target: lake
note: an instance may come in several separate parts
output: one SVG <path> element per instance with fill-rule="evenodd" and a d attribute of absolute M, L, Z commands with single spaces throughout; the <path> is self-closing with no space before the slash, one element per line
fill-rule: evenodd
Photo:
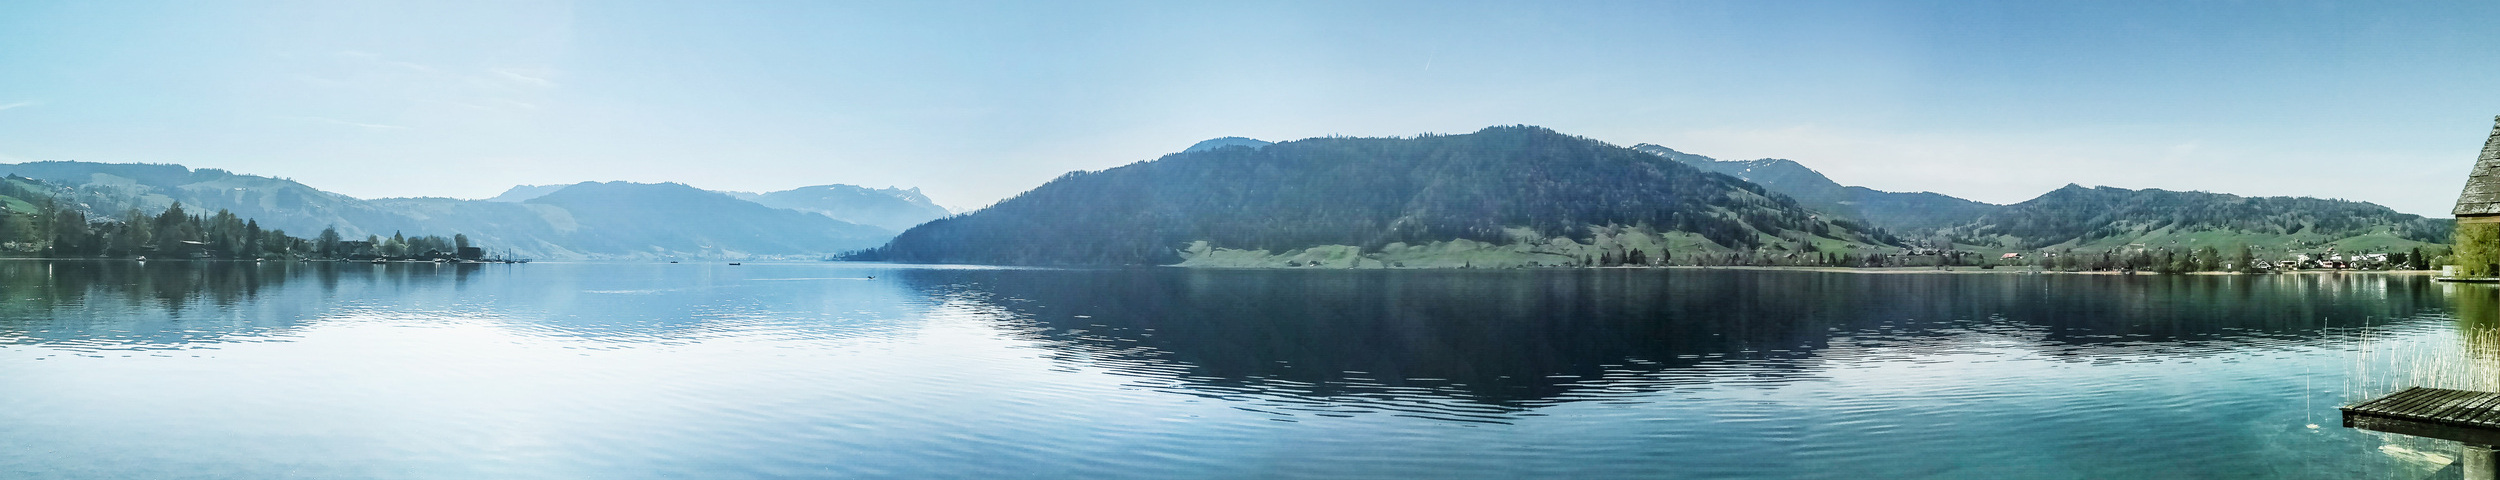
<path fill-rule="evenodd" d="M 490 265 L 0 261 L 0 478 L 161 478 L 1402 477 L 1503 478 L 2418 478 L 2438 472 L 2454 446 L 2343 429 L 2335 406 L 2411 384 L 2482 381 L 2491 349 L 2478 319 L 2500 316 L 2500 291 L 2400 275 L 2159 276 L 1866 274 L 1733 270 L 1279 271 L 990 269 L 830 263 Z"/>

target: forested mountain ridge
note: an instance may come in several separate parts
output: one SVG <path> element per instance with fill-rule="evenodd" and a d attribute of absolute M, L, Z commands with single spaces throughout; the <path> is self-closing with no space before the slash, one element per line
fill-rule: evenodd
<path fill-rule="evenodd" d="M 1790 199 L 1741 180 L 1625 148 L 1536 127 L 1492 127 L 1471 134 L 1386 138 L 1315 138 L 1248 148 L 1207 148 L 1100 171 L 1073 172 L 983 210 L 929 222 L 903 232 L 885 246 L 858 254 L 854 258 L 910 262 L 1042 265 L 1118 265 L 1171 264 L 1219 249 L 1272 252 L 1327 247 L 1353 249 L 1350 265 L 1395 250 L 1455 241 L 1516 246 L 1519 252 L 1552 256 L 1537 264 L 1598 264 L 1636 259 L 1659 263 L 1668 244 L 1680 242 L 1674 254 L 1717 252 L 1798 252 L 1847 246 L 1891 244 L 1896 240 L 1853 223 L 1820 218 Z"/>
<path fill-rule="evenodd" d="M 100 257 L 183 259 L 293 260 L 390 258 L 443 260 L 456 259 L 479 260 L 482 256 L 466 236 L 408 236 L 398 232 L 385 236 L 346 237 L 329 228 L 309 237 L 299 237 L 282 229 L 265 228 L 255 219 L 239 216 L 227 210 L 189 210 L 177 202 L 153 212 L 140 209 L 143 199 L 114 197 L 130 190 L 107 188 L 74 188 L 12 174 L 0 179 L 0 257 Z M 97 205 L 120 205 L 118 212 Z"/>
<path fill-rule="evenodd" d="M 1860 220 L 1899 235 L 1924 235 L 1944 228 L 1962 225 L 2002 207 L 1930 192 L 1890 192 L 1855 186 L 1845 186 L 1812 169 L 1792 160 L 1771 158 L 1743 161 L 1730 161 L 1677 151 L 1667 147 L 1644 143 L 1631 148 L 1715 172 L 1731 175 L 1795 198 L 1799 203 L 1815 210 Z"/>
<path fill-rule="evenodd" d="M 2400 249 L 2448 242 L 2454 230 L 2454 221 L 2406 214 L 2372 203 L 2299 197 L 2245 197 L 2218 193 L 2169 191 L 2154 189 L 2136 190 L 2108 187 L 2088 188 L 2072 184 L 2030 200 L 2012 205 L 1945 232 L 1956 243 L 2017 249 L 2066 248 L 2104 249 L 2133 245 L 2161 247 L 2174 243 L 2202 243 L 2206 246 L 2273 245 L 2286 247 L 2337 245 L 2347 251 Z"/>
<path fill-rule="evenodd" d="M 19 174 L 59 186 L 66 201 L 92 213 L 117 217 L 131 209 L 157 213 L 178 202 L 194 211 L 225 210 L 269 228 L 302 234 L 331 229 L 350 239 L 407 233 L 460 234 L 518 256 L 545 259 L 626 259 L 778 256 L 810 258 L 882 244 L 894 230 L 858 225 L 798 211 L 773 208 L 682 185 L 644 188 L 593 183 L 533 188 L 517 186 L 506 201 L 465 200 L 445 198 L 390 198 L 366 200 L 320 190 L 289 180 L 162 164 L 111 164 L 80 162 L 32 162 L 0 165 L 0 174 Z M 562 200 L 564 190 L 587 186 L 610 201 L 584 202 Z M 706 205 L 707 211 L 690 211 L 678 205 Z"/>
<path fill-rule="evenodd" d="M 172 164 L 115 164 L 80 162 L 32 162 L 17 164 L 0 164 L 0 173 L 41 180 L 64 189 L 60 196 L 93 215 L 118 215 L 128 208 L 157 213 L 178 202 L 198 210 L 226 210 L 240 217 L 251 218 L 268 227 L 299 232 L 313 232 L 335 226 L 343 236 L 355 238 L 392 233 L 392 229 L 423 230 L 400 220 L 404 216 L 373 206 L 361 200 L 321 190 L 286 179 L 234 174 L 220 169 L 194 169 Z"/>
<path fill-rule="evenodd" d="M 1736 176 L 1790 196 L 1814 210 L 1860 219 L 1920 245 L 1941 246 L 1946 242 L 1995 252 L 2050 248 L 2093 250 L 2165 247 L 2190 244 L 2200 247 L 2230 248 L 2241 245 L 2276 249 L 2335 246 L 2353 249 L 2391 251 L 2447 242 L 2453 222 L 2404 214 L 2375 204 L 2301 197 L 2245 197 L 2216 193 L 2068 186 L 2015 205 L 1987 204 L 1929 192 L 1896 193 L 1840 184 L 1799 163 L 1783 159 L 1723 161 L 1648 143 L 1633 148 L 1708 170 Z"/>

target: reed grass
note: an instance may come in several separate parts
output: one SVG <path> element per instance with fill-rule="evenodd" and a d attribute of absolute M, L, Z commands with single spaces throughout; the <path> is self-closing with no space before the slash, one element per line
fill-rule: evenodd
<path fill-rule="evenodd" d="M 2349 405 L 2373 399 L 2411 387 L 2424 387 L 2495 392 L 2500 392 L 2500 326 L 2490 326 L 2488 322 L 2459 321 L 2451 335 L 2424 334 L 2416 327 L 2397 329 L 2369 326 L 2350 334 L 2359 344 L 2352 354 L 2351 370 L 2345 377 L 2344 404 Z M 2404 435 L 2363 431 L 2382 440 L 2377 449 L 2394 460 L 2431 469 L 2453 462 L 2456 445 L 2452 442 Z"/>
<path fill-rule="evenodd" d="M 2390 335 L 2386 332 L 2366 331 L 2359 333 L 2360 346 L 2354 353 L 2353 370 L 2346 377 L 2346 402 L 2357 402 L 2389 394 L 2412 386 L 2494 392 L 2500 392 L 2500 327 L 2476 327 L 2460 326 L 2455 335 Z"/>

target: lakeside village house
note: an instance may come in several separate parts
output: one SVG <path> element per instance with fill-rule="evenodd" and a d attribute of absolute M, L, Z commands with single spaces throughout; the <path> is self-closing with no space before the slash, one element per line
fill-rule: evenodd
<path fill-rule="evenodd" d="M 2455 278 L 2490 279 L 2500 276 L 2500 117 L 2495 117 L 2495 127 L 2488 138 L 2453 210 L 2457 223 L 2454 235 L 2453 270 L 2442 272 L 2443 276 Z"/>

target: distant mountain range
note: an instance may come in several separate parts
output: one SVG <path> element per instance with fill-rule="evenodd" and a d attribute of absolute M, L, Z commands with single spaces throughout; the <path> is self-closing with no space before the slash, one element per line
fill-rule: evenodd
<path fill-rule="evenodd" d="M 1475 267 L 1698 263 L 1774 257 L 1828 263 L 1920 247 L 1986 251 L 2083 250 L 2249 246 L 2264 249 L 2336 247 L 2344 251 L 2393 251 L 2442 244 L 2453 234 L 2454 222 L 2400 213 L 2375 204 L 2337 200 L 2069 186 L 2014 205 L 1995 205 L 1929 192 L 1889 192 L 1842 184 L 1800 163 L 1783 159 L 1725 161 L 1647 143 L 1626 148 L 1535 127 L 1510 125 L 1467 134 L 1388 138 L 1317 138 L 1278 143 L 1234 136 L 1207 140 L 1161 158 L 1100 171 L 1074 172 L 980 211 L 954 216 L 915 189 L 823 185 L 763 193 L 709 191 L 676 183 L 595 182 L 517 186 L 491 199 L 411 198 L 357 199 L 282 179 L 171 165 L 37 162 L 0 166 L 0 175 L 17 175 L 0 194 L 0 211 L 29 212 L 33 203 L 56 197 L 97 219 L 126 218 L 128 210 L 155 213 L 177 202 L 202 215 L 220 210 L 304 238 L 333 227 L 344 237 L 459 234 L 510 255 L 548 259 L 620 259 L 818 257 L 850 252 L 855 259 L 1020 265 L 1186 265 L 1190 266 Z"/>
<path fill-rule="evenodd" d="M 1890 192 L 1841 184 L 1800 163 L 1783 159 L 1724 161 L 1645 143 L 1626 149 L 1536 127 L 1494 127 L 1470 134 L 1410 138 L 1321 138 L 1279 143 L 1236 137 L 1212 139 L 1159 159 L 1101 171 L 1071 173 L 990 208 L 914 227 L 856 258 L 912 262 L 1049 265 L 1172 264 L 1203 266 L 1407 266 L 1605 265 L 1627 261 L 1683 263 L 1712 255 L 1776 256 L 1877 254 L 1919 247 L 1988 251 L 2231 248 L 2290 249 L 2334 246 L 2347 251 L 2394 251 L 2443 243 L 2454 225 L 2363 202 L 2071 186 L 2016 205 L 1995 205 L 1929 192 Z"/>
<path fill-rule="evenodd" d="M 2068 186 L 2016 205 L 1994 205 L 1929 192 L 1897 193 L 1843 185 L 1802 164 L 1784 159 L 1724 161 L 1650 144 L 1638 144 L 1634 149 L 1746 180 L 1791 197 L 1815 210 L 1860 220 L 1916 241 L 1939 237 L 1969 247 L 2009 250 L 2056 248 L 2103 250 L 2133 246 L 2158 248 L 2183 246 L 2227 248 L 2242 245 L 2276 249 L 2333 246 L 2346 250 L 2392 251 L 2447 242 L 2455 225 L 2449 220 L 2423 218 L 2365 202 L 2289 197 L 2250 198 L 2224 194 Z"/>
<path fill-rule="evenodd" d="M 1963 224 L 1996 210 L 2000 206 L 1928 192 L 1900 193 L 1839 184 L 1819 172 L 1793 161 L 1784 159 L 1764 159 L 1741 161 L 1727 161 L 1681 152 L 1662 146 L 1643 143 L 1631 148 L 1715 172 L 1737 177 L 1791 197 L 1815 210 L 1861 220 L 1902 235 L 1920 235 Z"/>
<path fill-rule="evenodd" d="M 1894 245 L 1895 240 L 1843 219 L 1818 219 L 1816 212 L 1760 186 L 1633 150 L 1532 126 L 1492 127 L 1471 134 L 1393 138 L 1319 138 L 1280 143 L 1222 139 L 1158 159 L 1100 171 L 1071 173 L 983 210 L 923 224 L 856 258 L 898 261 L 1027 265 L 1167 264 L 1261 266 L 1399 266 L 1591 265 L 1662 262 L 1667 256 L 1765 251 L 1800 252 Z"/>
<path fill-rule="evenodd" d="M 1258 148 L 1273 144 L 1270 142 L 1242 137 L 1220 137 L 1199 142 L 1183 150 L 1183 153 L 1199 152 L 1226 147 L 1239 147 Z"/>
<path fill-rule="evenodd" d="M 2292 197 L 2251 197 L 2201 192 L 2179 192 L 2154 189 L 2134 190 L 2108 187 L 2088 188 L 2072 184 L 2030 200 L 2001 208 L 1944 232 L 1958 243 L 2012 249 L 2040 249 L 2049 248 L 2103 250 L 2133 246 L 2161 248 L 2254 246 L 2276 250 L 2333 246 L 2344 252 L 2365 251 L 2391 252 L 2449 241 L 2456 225 L 2452 220 L 2424 218 L 2364 202 Z"/>
<path fill-rule="evenodd" d="M 876 189 L 847 185 L 821 185 L 768 193 L 725 192 L 735 197 L 771 207 L 816 213 L 835 219 L 864 224 L 898 232 L 925 222 L 950 215 L 948 210 L 934 203 L 916 188 L 906 190 L 894 188 Z"/>
<path fill-rule="evenodd" d="M 848 185 L 820 185 L 766 193 L 723 191 L 718 192 L 735 198 L 771 207 L 815 213 L 834 219 L 896 231 L 951 214 L 947 209 L 934 203 L 916 188 L 909 189 L 893 188 L 877 189 Z M 496 202 L 519 203 L 553 194 L 572 185 L 521 185 L 486 200 Z"/>
<path fill-rule="evenodd" d="M 674 183 L 589 182 L 571 185 L 521 186 L 493 199 L 407 198 L 360 199 L 321 190 L 289 180 L 170 165 L 69 162 L 34 162 L 0 166 L 0 175 L 18 175 L 51 184 L 64 197 L 105 218 L 118 217 L 123 210 L 159 211 L 176 202 L 195 212 L 225 211 L 298 236 L 309 236 L 331 227 L 347 238 L 393 234 L 466 235 L 479 244 L 519 256 L 546 259 L 614 259 L 816 257 L 883 244 L 899 226 L 947 214 L 913 190 L 874 190 L 844 185 L 828 185 L 761 194 L 736 194 L 709 191 Z M 768 200 L 754 202 L 736 195 Z"/>

